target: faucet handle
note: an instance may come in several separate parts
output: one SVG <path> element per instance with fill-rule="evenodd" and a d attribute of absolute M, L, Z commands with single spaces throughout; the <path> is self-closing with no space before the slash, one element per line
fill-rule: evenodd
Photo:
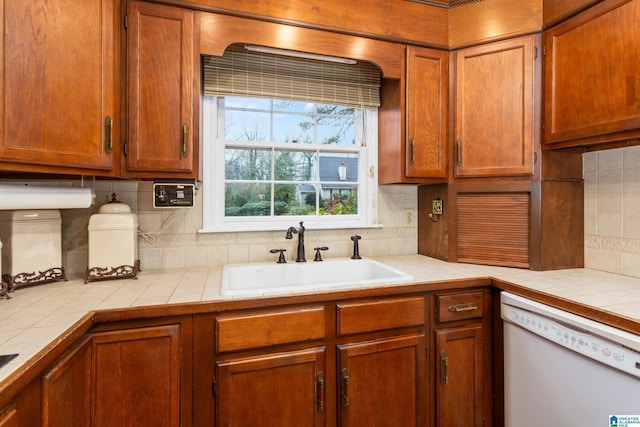
<path fill-rule="evenodd" d="M 325 246 L 323 247 L 317 247 L 313 249 L 316 251 L 314 261 L 322 261 L 321 252 L 321 251 L 325 251 L 329 249 L 329 248 Z"/>
<path fill-rule="evenodd" d="M 274 254 L 279 252 L 279 257 L 277 263 L 285 263 L 287 262 L 285 257 L 284 255 L 284 251 L 285 253 L 286 249 L 271 249 L 270 252 Z"/>

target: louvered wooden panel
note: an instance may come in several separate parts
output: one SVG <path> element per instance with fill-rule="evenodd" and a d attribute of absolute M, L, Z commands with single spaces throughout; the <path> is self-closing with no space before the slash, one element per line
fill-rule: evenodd
<path fill-rule="evenodd" d="M 529 251 L 530 197 L 529 193 L 462 193 L 457 196 L 458 219 L 457 242 L 457 256 L 458 262 L 463 262 L 529 268 Z"/>

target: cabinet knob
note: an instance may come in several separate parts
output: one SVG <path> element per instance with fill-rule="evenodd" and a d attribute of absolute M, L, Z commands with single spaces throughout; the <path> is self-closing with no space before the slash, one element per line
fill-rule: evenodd
<path fill-rule="evenodd" d="M 462 143 L 461 139 L 459 139 L 456 141 L 457 149 L 457 164 L 458 166 L 462 166 Z"/>

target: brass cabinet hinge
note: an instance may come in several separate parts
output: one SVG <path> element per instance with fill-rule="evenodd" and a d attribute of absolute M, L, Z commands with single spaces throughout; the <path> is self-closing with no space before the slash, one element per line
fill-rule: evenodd
<path fill-rule="evenodd" d="M 128 15 L 125 15 L 123 20 L 124 30 L 126 31 L 128 28 Z"/>

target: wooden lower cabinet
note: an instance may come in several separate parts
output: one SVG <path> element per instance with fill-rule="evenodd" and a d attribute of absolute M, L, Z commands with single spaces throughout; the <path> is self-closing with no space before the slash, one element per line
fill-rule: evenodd
<path fill-rule="evenodd" d="M 461 426 L 487 426 L 481 399 L 488 379 L 483 378 L 483 328 L 481 324 L 468 327 L 436 330 L 436 345 L 435 350 L 438 368 L 436 378 L 436 425 L 440 427 Z"/>
<path fill-rule="evenodd" d="M 143 426 L 165 427 L 180 426 L 181 382 L 181 356 L 180 325 L 174 324 L 95 333 L 93 337 L 93 348 L 95 361 L 94 382 L 94 426 Z"/>
<path fill-rule="evenodd" d="M 435 426 L 440 427 L 462 426 L 475 427 L 485 427 L 493 425 L 492 351 L 491 327 L 492 311 L 492 297 L 489 289 L 476 289 L 443 293 L 434 296 L 434 311 L 436 315 L 434 333 L 434 356 L 433 360 L 435 391 Z"/>
<path fill-rule="evenodd" d="M 420 333 L 410 335 L 386 338 L 338 346 L 338 358 L 339 362 L 338 377 L 339 385 L 338 406 L 340 425 L 351 427 L 424 426 L 422 409 L 425 405 L 423 389 L 426 383 L 425 358 L 425 335 Z"/>
<path fill-rule="evenodd" d="M 45 372 L 41 379 L 42 413 L 42 427 L 70 426 L 91 426 L 91 380 L 92 376 L 93 352 L 91 337 L 87 335 L 76 345 Z"/>
<path fill-rule="evenodd" d="M 325 388 L 326 384 L 325 351 L 322 346 L 303 350 L 259 355 L 245 358 L 224 360 L 216 363 L 216 385 L 217 427 L 236 427 L 257 426 L 266 427 L 325 426 Z"/>

